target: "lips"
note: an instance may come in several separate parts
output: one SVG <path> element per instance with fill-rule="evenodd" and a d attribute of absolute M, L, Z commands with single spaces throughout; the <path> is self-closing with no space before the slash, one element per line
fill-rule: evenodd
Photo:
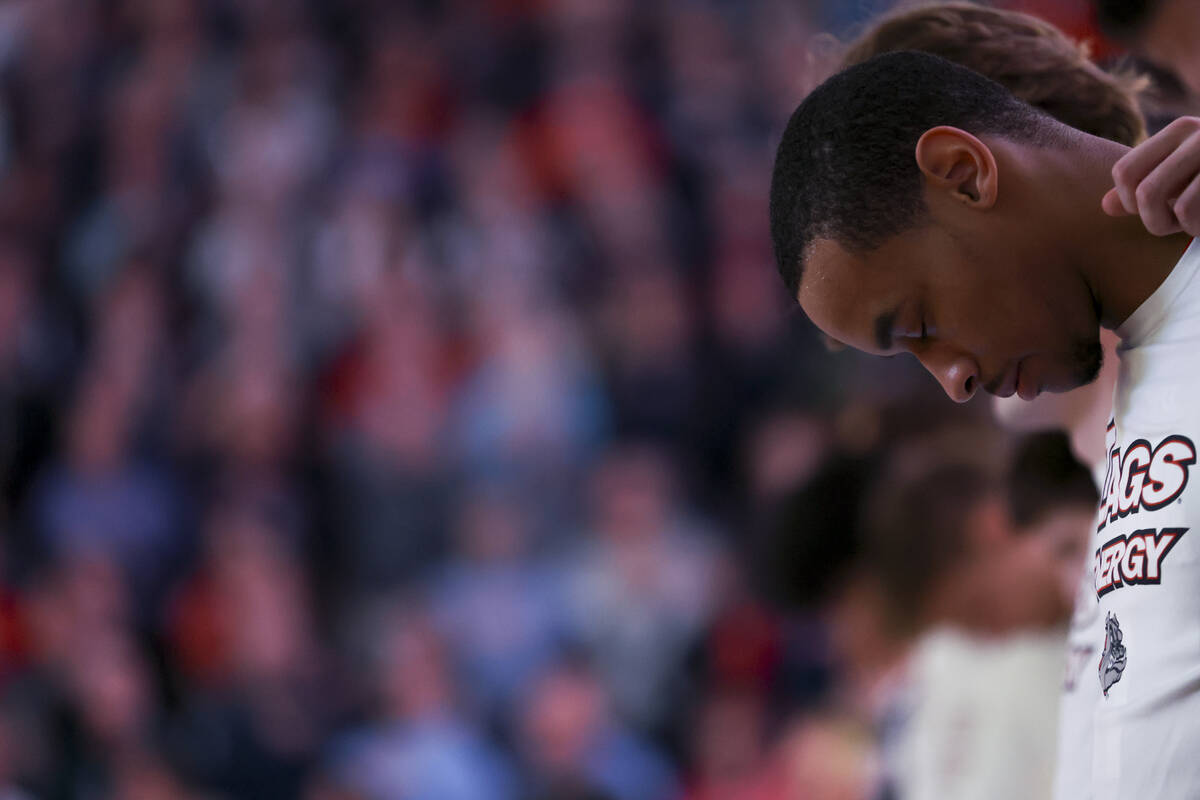
<path fill-rule="evenodd" d="M 1039 384 L 1035 382 L 1033 376 L 1029 374 L 1029 370 L 1025 369 L 1020 369 L 1020 364 L 1018 364 L 1017 384 L 1017 392 L 1021 399 L 1027 401 L 1033 400 L 1040 392 L 1041 388 Z"/>
<path fill-rule="evenodd" d="M 996 387 L 988 390 L 996 396 L 1006 398 L 1011 396 L 1017 392 L 1019 372 L 1019 362 L 1014 362 L 1002 375 L 998 381 L 991 384 Z"/>

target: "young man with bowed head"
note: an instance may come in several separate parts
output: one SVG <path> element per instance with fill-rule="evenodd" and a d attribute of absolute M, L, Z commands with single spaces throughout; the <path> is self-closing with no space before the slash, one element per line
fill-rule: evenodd
<path fill-rule="evenodd" d="M 997 81 L 1020 99 L 1079 130 L 1135 148 L 1128 153 L 1143 159 L 1135 147 L 1146 138 L 1146 128 L 1138 108 L 1138 95 L 1149 81 L 1133 72 L 1112 74 L 1099 68 L 1090 58 L 1087 49 L 1044 20 L 1022 13 L 969 3 L 952 2 L 906 7 L 880 18 L 849 45 L 842 60 L 843 69 L 889 51 L 918 50 L 949 59 Z M 1056 800 L 1091 800 L 1087 790 L 1092 769 L 1092 709 L 1095 680 L 1088 680 L 1098 660 L 1105 622 L 1098 615 L 1090 563 L 1084 575 L 1082 560 L 1076 577 L 1077 597 L 1066 644 L 1067 662 L 1062 678 L 1057 743 L 1054 755 Z M 1026 430 L 1066 428 L 1075 452 L 1094 471 L 1096 485 L 1102 483 L 1107 464 L 1105 433 L 1116 375 L 1116 334 L 1101 330 L 1105 364 L 1098 378 L 1085 387 L 1063 394 L 1044 394 L 1034 402 L 1024 402 L 1017 396 L 994 399 L 995 416 L 1007 427 Z M 1058 491 L 1036 466 L 1022 465 L 1022 473 L 1046 491 Z"/>
<path fill-rule="evenodd" d="M 1200 789 L 1200 603 L 1200 539 L 1186 535 L 1200 520 L 1200 506 L 1186 492 L 1200 432 L 1200 404 L 1192 402 L 1200 326 L 1200 250 L 1185 233 L 1154 237 L 1137 217 L 1107 216 L 1099 201 L 1113 185 L 1111 170 L 1129 148 L 1069 128 L 1017 100 L 998 84 L 935 56 L 905 52 L 883 55 L 842 71 L 817 88 L 794 113 L 779 146 L 771 188 L 771 229 L 782 276 L 810 319 L 831 339 L 883 356 L 911 352 L 960 403 L 980 390 L 1030 399 L 1045 391 L 1066 391 L 1092 381 L 1100 368 L 1099 328 L 1113 328 L 1123 340 L 1099 530 L 1094 536 L 1098 609 L 1105 620 L 1093 688 L 1095 706 L 1091 797 L 1114 798 L 1137 791 L 1143 797 L 1191 799 Z"/>
<path fill-rule="evenodd" d="M 1149 81 L 1133 72 L 1108 73 L 1091 61 L 1087 49 L 1044 20 L 1022 13 L 962 1 L 904 7 L 875 21 L 848 46 L 842 60 L 843 69 L 886 52 L 914 50 L 935 54 L 994 79 L 1022 100 L 1079 130 L 1135 148 L 1147 136 L 1137 97 Z M 1090 563 L 1085 576 L 1081 559 L 1075 580 L 1077 598 L 1066 642 L 1067 663 L 1062 677 L 1056 752 L 1039 756 L 1054 761 L 1056 800 L 1091 800 L 1087 790 L 1092 768 L 1092 706 L 1094 681 L 1088 680 L 1100 653 L 1105 621 L 1098 616 Z M 1016 397 L 994 399 L 995 416 L 1007 427 L 1028 430 L 1066 428 L 1076 454 L 1096 473 L 1095 484 L 1101 484 L 1106 467 L 1105 427 L 1110 414 L 1115 375 L 1117 336 L 1110 331 L 1101 331 L 1105 364 L 1098 378 L 1087 386 L 1064 394 L 1044 394 L 1032 403 Z M 1041 490 L 1058 496 L 1064 488 L 1045 478 L 1044 464 L 1020 463 L 1020 474 Z"/>

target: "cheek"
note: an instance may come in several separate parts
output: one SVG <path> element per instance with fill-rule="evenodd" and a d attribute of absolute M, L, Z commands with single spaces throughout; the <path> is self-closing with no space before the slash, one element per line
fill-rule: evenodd
<path fill-rule="evenodd" d="M 1030 330 L 1041 326 L 1042 308 L 1033 306 L 1037 301 L 1040 287 L 1032 286 L 1019 265 L 1027 262 L 1020 256 L 1013 255 L 1010 250 L 978 241 L 953 240 L 947 244 L 953 255 L 939 262 L 930 293 L 936 296 L 934 312 L 940 332 L 982 358 L 1010 359 L 1016 346 L 1029 337 Z"/>
<path fill-rule="evenodd" d="M 1031 308 L 1029 297 L 1023 292 L 1014 292 L 1011 284 L 987 282 L 950 296 L 944 300 L 945 316 L 937 321 L 942 333 L 965 349 L 986 361 L 1005 361 L 1034 350 L 1038 342 L 1044 340 L 1046 322 L 1039 308 Z"/>
<path fill-rule="evenodd" d="M 1041 353 L 1057 360 L 1058 354 L 1066 353 L 1080 336 L 1099 329 L 1085 289 L 1082 295 L 1051 249 L 1031 240 L 1027 231 L 1004 228 L 993 230 L 957 250 L 951 263 L 943 263 L 939 277 L 945 291 L 944 306 L 961 321 L 960 343 L 987 363 L 997 367 L 1014 359 Z"/>
<path fill-rule="evenodd" d="M 1047 353 L 1056 355 L 1068 352 L 1076 341 L 1087 335 L 1095 336 L 1099 326 L 1091 309 L 1075 301 L 1075 295 L 1051 279 L 1022 277 L 1011 280 L 1007 291 L 996 304 L 1005 306 L 997 312 L 1004 316 L 1011 340 L 1021 354 Z"/>

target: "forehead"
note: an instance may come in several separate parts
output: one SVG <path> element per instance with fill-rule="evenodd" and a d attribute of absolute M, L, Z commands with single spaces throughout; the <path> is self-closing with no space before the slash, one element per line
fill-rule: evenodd
<path fill-rule="evenodd" d="M 870 253 L 851 252 L 829 238 L 816 240 L 806 253 L 805 266 L 797 297 L 799 303 L 810 320 L 827 335 L 845 344 L 865 352 L 878 353 L 874 326 L 880 316 L 895 310 L 912 299 L 919 290 L 920 278 L 913 266 L 917 259 L 915 242 L 901 242 L 902 237 L 896 237 Z"/>

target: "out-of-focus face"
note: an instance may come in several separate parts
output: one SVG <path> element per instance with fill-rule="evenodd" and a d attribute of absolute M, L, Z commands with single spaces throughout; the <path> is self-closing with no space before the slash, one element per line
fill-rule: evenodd
<path fill-rule="evenodd" d="M 943 225 L 933 220 L 891 238 L 872 253 L 852 253 L 828 238 L 815 241 L 809 252 L 797 299 L 808 317 L 832 340 L 883 357 L 908 352 L 915 356 L 955 401 L 966 402 L 980 387 L 995 395 L 1031 399 L 1043 391 L 1064 392 L 1094 380 L 1102 359 L 1097 312 L 1089 290 L 1057 261 L 1056 249 L 1009 219 L 979 214 L 966 225 Z"/>
<path fill-rule="evenodd" d="M 975 522 L 975 538 L 984 545 L 978 550 L 967 593 L 959 602 L 975 604 L 974 612 L 980 612 L 1001 630 L 1043 629 L 1049 625 L 1058 625 L 1070 618 L 1082 575 L 1089 533 L 1092 529 L 1094 510 L 1085 504 L 1061 506 L 1045 513 L 1034 523 L 1020 527 L 1015 526 L 1005 510 L 990 516 L 979 516 Z M 989 531 L 984 531 L 980 525 L 996 525 Z"/>
<path fill-rule="evenodd" d="M 1085 505 L 1064 507 L 1049 514 L 1025 530 L 1024 535 L 1039 544 L 1044 554 L 1045 563 L 1052 573 L 1062 600 L 1068 608 L 1073 602 L 1086 561 L 1089 535 L 1094 523 L 1094 509 Z"/>
<path fill-rule="evenodd" d="M 1138 34 L 1134 49 L 1147 59 L 1172 71 L 1196 98 L 1200 98 L 1200 47 L 1196 47 L 1200 34 L 1200 15 L 1193 0 L 1163 0 L 1144 29 Z"/>

